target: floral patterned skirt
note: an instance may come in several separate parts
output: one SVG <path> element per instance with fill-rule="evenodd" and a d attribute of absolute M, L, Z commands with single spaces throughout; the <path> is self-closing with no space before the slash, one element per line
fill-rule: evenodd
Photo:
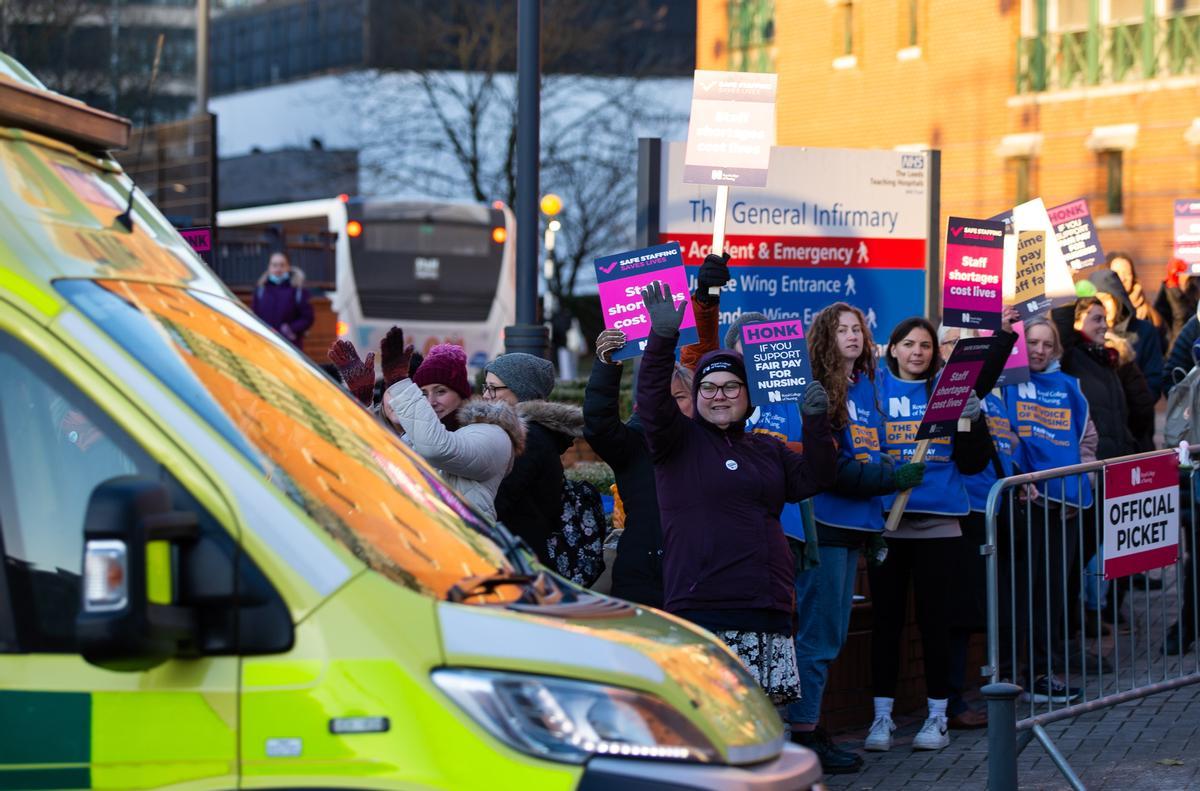
<path fill-rule="evenodd" d="M 800 683 L 794 644 L 790 635 L 754 631 L 734 630 L 723 630 L 716 633 L 736 654 L 775 705 L 779 706 L 799 700 L 801 696 Z"/>

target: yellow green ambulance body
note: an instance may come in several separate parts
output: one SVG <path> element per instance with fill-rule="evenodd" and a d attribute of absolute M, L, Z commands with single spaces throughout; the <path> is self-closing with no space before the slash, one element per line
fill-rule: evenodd
<path fill-rule="evenodd" d="M 241 306 L 144 195 L 136 192 L 93 129 L 97 113 L 45 90 L 14 60 L 0 57 L 0 556 L 0 789 L 275 788 L 435 789 L 808 788 L 820 778 L 815 757 L 789 744 L 773 708 L 731 653 L 705 633 L 664 614 L 584 592 L 537 568 L 503 528 L 484 520 L 320 371 Z"/>

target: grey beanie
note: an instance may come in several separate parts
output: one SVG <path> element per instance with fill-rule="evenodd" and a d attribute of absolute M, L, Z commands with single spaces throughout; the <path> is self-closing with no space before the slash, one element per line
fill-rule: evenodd
<path fill-rule="evenodd" d="M 742 326 L 749 323 L 757 323 L 770 321 L 769 317 L 760 312 L 742 312 L 732 323 L 724 338 L 724 347 L 730 349 L 735 348 L 735 343 L 740 339 Z"/>
<path fill-rule="evenodd" d="M 493 373 L 503 381 L 504 385 L 511 389 L 520 401 L 543 400 L 549 396 L 555 385 L 555 370 L 553 364 L 549 361 L 531 354 L 517 352 L 501 355 L 486 365 L 484 371 Z"/>

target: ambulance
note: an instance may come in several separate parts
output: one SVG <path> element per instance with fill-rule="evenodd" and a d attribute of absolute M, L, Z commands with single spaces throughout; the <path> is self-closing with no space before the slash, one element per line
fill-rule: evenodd
<path fill-rule="evenodd" d="M 812 753 L 790 744 L 773 707 L 732 653 L 707 633 L 667 614 L 587 592 L 542 569 L 504 527 L 482 517 L 316 367 L 242 307 L 106 152 L 128 143 L 129 122 L 48 91 L 17 62 L 0 54 L 0 671 L 0 789 L 793 789 L 819 786 L 821 767 Z"/>

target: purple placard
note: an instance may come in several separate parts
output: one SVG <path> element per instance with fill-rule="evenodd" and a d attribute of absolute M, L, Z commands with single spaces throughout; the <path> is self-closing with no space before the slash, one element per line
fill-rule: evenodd
<path fill-rule="evenodd" d="M 952 436 L 990 351 L 998 341 L 993 337 L 961 338 L 957 343 L 947 363 L 939 375 L 916 436 L 918 440 Z"/>
<path fill-rule="evenodd" d="M 697 342 L 698 337 L 680 245 L 674 242 L 652 247 L 597 258 L 594 262 L 604 322 L 607 329 L 620 329 L 626 334 L 627 344 L 611 356 L 615 360 L 630 359 L 643 353 L 650 332 L 650 319 L 640 292 L 653 281 L 660 280 L 669 286 L 675 302 L 686 302 L 686 310 L 680 330 L 679 347 Z"/>
<path fill-rule="evenodd" d="M 184 239 L 205 263 L 211 265 L 212 247 L 212 226 L 200 226 L 196 227 L 178 228 L 179 232 Z"/>
<path fill-rule="evenodd" d="M 997 380 L 995 386 L 1000 387 L 1027 382 L 1030 378 L 1030 371 L 1028 359 L 1028 351 L 1025 339 L 1024 321 L 1013 322 L 1012 328 L 1018 337 L 1015 343 L 1003 370 Z M 985 333 L 985 337 L 990 337 L 992 333 Z"/>
<path fill-rule="evenodd" d="M 1052 208 L 1047 212 L 1053 226 L 1054 234 L 1061 249 L 1065 260 L 1074 273 L 1104 262 L 1104 255 L 1086 199 L 1081 198 Z"/>
<path fill-rule="evenodd" d="M 800 401 L 812 377 L 810 356 L 801 319 L 748 324 L 742 326 L 742 347 L 746 368 L 751 403 L 757 407 L 772 403 Z"/>
<path fill-rule="evenodd" d="M 1187 263 L 1192 274 L 1200 273 L 1200 200 L 1189 199 L 1175 201 L 1174 220 L 1174 233 L 1175 255 Z"/>
<path fill-rule="evenodd" d="M 946 262 L 943 298 L 943 320 L 946 325 L 966 328 L 999 330 L 1003 305 L 1002 277 L 1005 223 L 997 221 L 950 217 L 948 221 L 946 251 Z"/>

